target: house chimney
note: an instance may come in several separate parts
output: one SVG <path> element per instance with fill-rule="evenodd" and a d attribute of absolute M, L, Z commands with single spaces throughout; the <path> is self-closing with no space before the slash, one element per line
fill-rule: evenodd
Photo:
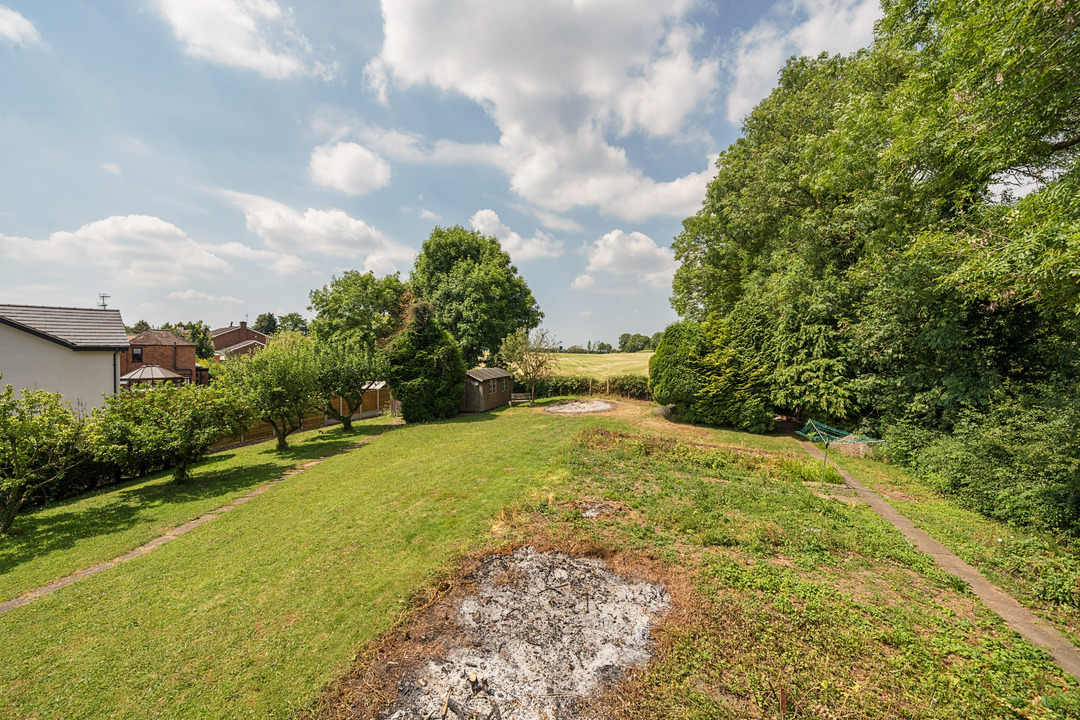
<path fill-rule="evenodd" d="M 247 322 L 245 321 L 240 321 L 240 328 L 242 329 L 246 329 L 247 327 Z"/>

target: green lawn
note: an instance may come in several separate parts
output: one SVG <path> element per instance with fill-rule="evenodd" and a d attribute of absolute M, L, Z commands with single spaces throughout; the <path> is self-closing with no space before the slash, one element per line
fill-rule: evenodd
<path fill-rule="evenodd" d="M 888 717 L 1072 717 L 1078 710 L 1075 682 L 1068 678 L 866 508 L 818 498 L 801 481 L 816 474 L 816 466 L 787 454 L 767 456 L 710 449 L 707 443 L 786 451 L 798 449 L 789 438 L 752 436 L 664 422 L 644 403 L 622 403 L 615 413 L 567 418 L 524 407 L 399 428 L 297 475 L 247 503 L 150 553 L 1 616 L 0 718 L 290 718 L 311 708 L 322 689 L 346 670 L 358 652 L 402 617 L 410 597 L 428 588 L 437 572 L 462 551 L 527 538 L 539 526 L 552 537 L 577 536 L 657 559 L 690 578 L 694 609 L 660 633 L 657 661 L 617 693 L 644 717 L 777 716 L 777 688 L 784 686 L 798 717 Z M 141 537 L 187 518 L 160 510 L 184 506 L 184 490 L 152 479 L 40 511 L 7 554 L 7 571 L 28 579 L 142 542 Z M 268 445 L 242 450 L 199 466 L 208 506 L 188 508 L 193 517 L 262 482 L 275 455 Z M 574 505 L 582 497 L 603 497 L 628 507 L 628 512 L 590 523 Z M 215 498 L 212 474 L 247 465 L 252 474 Z M 295 455 L 322 455 L 340 431 L 311 435 Z M 54 545 L 31 537 L 63 536 L 65 528 L 96 527 L 95 537 Z M 100 515 L 109 507 L 127 508 L 115 533 Z M 583 434 L 590 427 L 616 432 Z"/>
<path fill-rule="evenodd" d="M 276 453 L 273 443 L 263 443 L 211 455 L 192 470 L 189 481 L 179 486 L 172 482 L 171 473 L 162 473 L 114 486 L 96 493 L 18 515 L 13 527 L 16 534 L 0 540 L 0 601 L 10 599 L 48 582 L 100 562 L 109 560 L 205 513 L 219 507 L 308 460 L 336 452 L 366 435 L 381 432 L 389 426 L 389 419 L 377 418 L 356 423 L 357 433 L 348 437 L 334 427 L 293 435 L 288 452 Z"/>
<path fill-rule="evenodd" d="M 557 354 L 559 361 L 558 374 L 565 375 L 583 375 L 601 379 L 616 375 L 630 374 L 648 376 L 648 364 L 653 352 L 639 352 L 637 353 L 615 353 L 605 354 L 563 353 Z"/>
<path fill-rule="evenodd" d="M 320 689 L 346 667 L 361 645 L 387 629 L 429 574 L 469 542 L 486 534 L 499 510 L 560 479 L 561 468 L 551 462 L 575 431 L 594 420 L 551 415 L 518 408 L 396 430 L 294 477 L 246 504 L 148 554 L 0 616 L 5 655 L 0 667 L 0 716 L 14 718 L 269 718 L 287 718 L 310 704 Z M 62 521 L 77 527 L 90 522 L 111 492 L 68 507 L 73 516 Z M 50 560 L 21 555 L 26 578 L 33 566 Z M 261 481 L 265 456 L 251 458 Z"/>

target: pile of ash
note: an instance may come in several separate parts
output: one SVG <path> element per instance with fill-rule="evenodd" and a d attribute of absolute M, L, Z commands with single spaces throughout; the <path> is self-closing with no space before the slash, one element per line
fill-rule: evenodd
<path fill-rule="evenodd" d="M 533 720 L 576 717 L 580 699 L 595 693 L 601 686 L 618 680 L 626 667 L 644 664 L 650 658 L 651 629 L 656 619 L 670 606 L 670 598 L 661 586 L 645 582 L 629 582 L 610 570 L 603 561 L 523 548 L 512 555 L 489 555 L 471 577 L 478 591 L 462 600 L 455 618 L 469 644 L 450 651 L 444 658 L 429 661 L 400 681 L 398 698 L 385 714 L 393 720 L 446 717 Z"/>

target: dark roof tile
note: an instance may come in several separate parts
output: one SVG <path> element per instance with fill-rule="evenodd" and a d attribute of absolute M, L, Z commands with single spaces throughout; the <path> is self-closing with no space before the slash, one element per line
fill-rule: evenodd
<path fill-rule="evenodd" d="M 120 310 L 113 310 L 17 305 L 0 305 L 0 322 L 10 325 L 73 349 L 104 349 L 125 348 L 129 346 Z"/>

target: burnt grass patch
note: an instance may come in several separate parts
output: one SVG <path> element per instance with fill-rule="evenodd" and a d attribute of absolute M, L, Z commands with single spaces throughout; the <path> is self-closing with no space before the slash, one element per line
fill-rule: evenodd
<path fill-rule="evenodd" d="M 638 434 L 595 429 L 580 434 L 561 460 L 569 476 L 561 487 L 497 518 L 501 549 L 484 548 L 464 558 L 418 597 L 395 630 L 364 651 L 351 671 L 327 690 L 316 714 L 323 718 L 452 717 L 661 718 L 1080 718 L 1080 687 L 1043 652 L 1021 639 L 952 577 L 868 509 L 820 492 L 820 465 L 781 455 L 753 453 Z M 630 586 L 653 584 L 668 601 L 651 622 L 648 642 L 630 649 L 640 655 L 595 664 L 594 679 L 568 694 L 563 675 L 579 677 L 599 652 L 565 664 L 557 653 L 536 653 L 552 661 L 539 683 L 502 697 L 492 679 L 504 677 L 482 662 L 492 640 L 478 635 L 475 627 L 511 614 L 513 600 L 501 599 L 493 616 L 487 611 L 499 587 L 521 586 L 527 594 L 560 602 L 581 622 L 582 579 L 574 592 L 572 578 L 595 559 Z M 542 585 L 516 576 L 509 559 L 531 545 L 533 554 L 562 553 L 563 575 L 555 575 L 556 560 L 540 562 Z M 494 638 L 551 631 L 535 610 L 522 625 L 491 623 Z M 573 652 L 577 630 L 567 620 L 561 640 Z M 648 606 L 647 593 L 631 595 L 632 603 Z M 571 593 L 561 598 L 547 587 Z"/>

